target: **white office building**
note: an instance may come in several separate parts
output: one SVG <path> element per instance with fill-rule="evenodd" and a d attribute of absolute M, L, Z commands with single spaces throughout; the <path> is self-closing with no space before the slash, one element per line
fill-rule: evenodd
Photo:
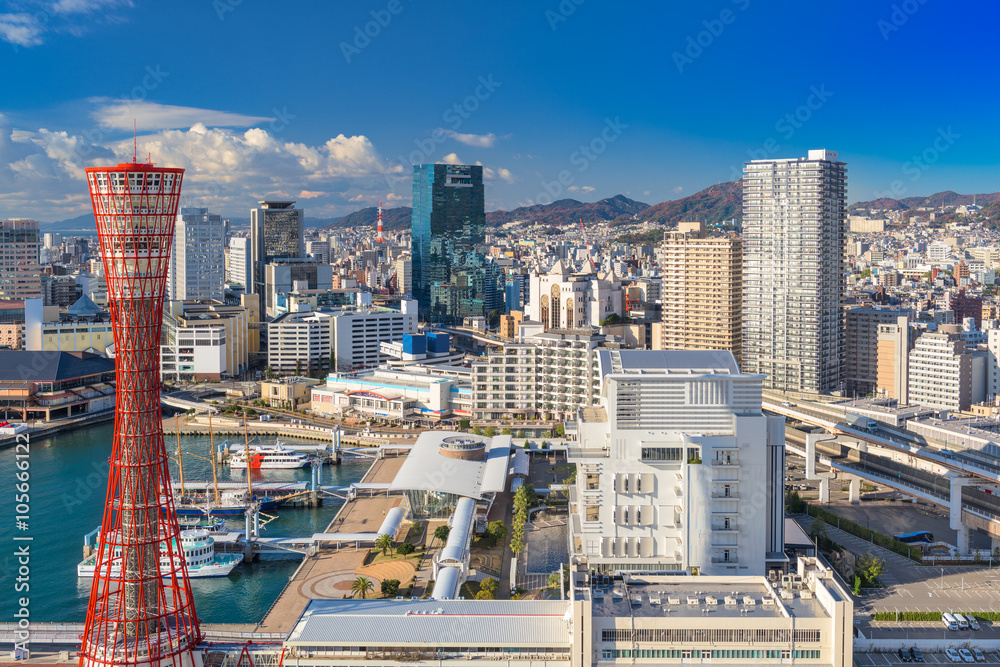
<path fill-rule="evenodd" d="M 569 461 L 577 466 L 576 484 L 572 491 L 571 543 L 575 556 L 585 560 L 591 571 L 607 573 L 619 571 L 650 572 L 688 571 L 706 575 L 764 575 L 770 569 L 784 567 L 784 419 L 761 413 L 761 376 L 741 374 L 730 351 L 598 351 L 599 372 L 602 382 L 600 406 L 579 409 L 577 428 L 578 445 L 570 448 Z"/>
<path fill-rule="evenodd" d="M 226 283 L 242 285 L 247 293 L 250 293 L 250 285 L 252 281 L 252 260 L 250 254 L 250 239 L 245 237 L 234 237 L 229 240 L 229 251 L 227 256 L 226 277 Z"/>
<path fill-rule="evenodd" d="M 225 226 L 220 216 L 209 213 L 207 208 L 184 207 L 178 214 L 168 273 L 167 294 L 169 300 L 194 300 L 199 299 L 224 300 L 223 287 L 225 279 Z"/>
<path fill-rule="evenodd" d="M 289 312 L 282 314 L 267 325 L 268 339 L 268 364 L 274 371 L 284 373 L 296 372 L 309 374 L 321 369 L 345 371 L 376 367 L 385 359 L 380 350 L 380 343 L 402 339 L 403 335 L 417 333 L 417 306 L 415 301 L 403 301 L 401 310 L 368 306 L 354 306 L 336 310 Z M 335 368 L 330 368 L 331 358 L 335 361 Z"/>
<path fill-rule="evenodd" d="M 908 356 L 909 364 L 908 373 L 910 403 L 934 408 L 960 411 L 969 409 L 972 403 L 973 387 L 973 354 L 967 351 L 965 342 L 961 337 L 961 325 L 941 324 L 936 332 L 924 332 L 916 340 Z"/>
<path fill-rule="evenodd" d="M 845 333 L 840 303 L 846 288 L 844 239 L 847 227 L 846 204 L 846 164 L 840 161 L 836 151 L 810 150 L 806 158 L 755 160 L 745 165 L 743 183 L 744 275 L 743 300 L 743 370 L 765 376 L 764 387 L 781 391 L 815 393 L 840 390 L 844 379 Z"/>

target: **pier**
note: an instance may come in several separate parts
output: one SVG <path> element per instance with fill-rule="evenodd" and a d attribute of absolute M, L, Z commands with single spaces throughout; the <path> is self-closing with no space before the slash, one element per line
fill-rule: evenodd
<path fill-rule="evenodd" d="M 406 456 L 383 456 L 376 460 L 360 483 L 353 485 L 353 493 L 348 491 L 349 498 L 328 526 L 322 538 L 316 540 L 317 550 L 311 555 L 307 556 L 254 631 L 258 633 L 289 633 L 310 599 L 340 598 L 350 594 L 350 587 L 368 552 L 368 540 L 352 539 L 357 536 L 376 534 L 391 509 L 403 504 L 402 495 L 388 495 L 388 486 L 394 478 Z M 330 534 L 339 534 L 344 540 L 338 543 L 336 536 Z"/>

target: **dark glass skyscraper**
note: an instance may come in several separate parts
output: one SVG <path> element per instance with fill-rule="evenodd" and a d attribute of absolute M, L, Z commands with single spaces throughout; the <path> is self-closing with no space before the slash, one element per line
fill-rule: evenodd
<path fill-rule="evenodd" d="M 414 166 L 412 223 L 413 287 L 422 318 L 450 324 L 469 316 L 485 316 L 502 306 L 502 293 L 498 285 L 499 270 L 493 262 L 478 252 L 485 241 L 485 203 L 482 166 L 429 164 Z"/>

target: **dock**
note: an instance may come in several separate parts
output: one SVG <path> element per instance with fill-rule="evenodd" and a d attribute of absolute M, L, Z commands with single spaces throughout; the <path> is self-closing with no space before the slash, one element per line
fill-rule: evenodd
<path fill-rule="evenodd" d="M 335 599 L 349 595 L 351 585 L 364 562 L 368 549 L 345 539 L 345 544 L 333 551 L 326 548 L 312 555 L 307 556 L 256 628 L 255 632 L 276 633 L 289 633 L 310 599 Z M 372 533 L 379 529 L 388 511 L 402 504 L 403 498 L 399 495 L 388 495 L 388 487 L 406 456 L 386 456 L 376 460 L 360 483 L 351 486 L 369 493 L 354 493 L 345 503 L 326 529 L 325 534 L 340 533 L 348 539 L 350 535 Z"/>

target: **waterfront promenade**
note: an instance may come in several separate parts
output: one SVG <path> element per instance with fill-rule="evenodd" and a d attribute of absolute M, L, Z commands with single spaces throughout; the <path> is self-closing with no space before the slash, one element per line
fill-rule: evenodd
<path fill-rule="evenodd" d="M 351 594 L 351 585 L 363 566 L 368 548 L 343 547 L 335 551 L 326 549 L 305 558 L 275 602 L 253 631 L 261 633 L 289 633 L 310 599 L 324 599 L 342 598 Z M 402 496 L 374 495 L 370 497 L 356 497 L 343 505 L 325 532 L 353 533 L 377 531 L 389 510 L 403 503 Z M 388 483 L 393 480 L 406 456 L 391 456 L 376 460 L 363 479 L 362 483 Z"/>

